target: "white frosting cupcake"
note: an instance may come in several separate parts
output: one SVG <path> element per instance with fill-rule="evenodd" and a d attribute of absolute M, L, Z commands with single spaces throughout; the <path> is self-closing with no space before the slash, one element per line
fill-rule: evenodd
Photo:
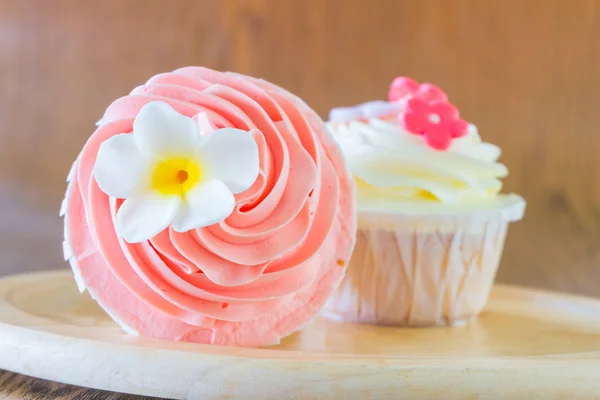
<path fill-rule="evenodd" d="M 501 151 L 499 147 L 482 141 L 476 126 L 461 119 L 458 110 L 450 104 L 444 92 L 432 84 L 419 84 L 407 78 L 399 77 L 392 83 L 388 101 L 370 102 L 354 107 L 332 109 L 327 127 L 342 148 L 357 183 L 359 230 L 356 247 L 347 276 L 337 294 L 328 305 L 326 314 L 334 318 L 358 322 L 403 325 L 431 325 L 450 324 L 476 316 L 483 307 L 494 279 L 501 254 L 508 222 L 523 218 L 525 203 L 521 196 L 500 194 L 502 179 L 508 174 L 507 168 L 498 161 Z"/>

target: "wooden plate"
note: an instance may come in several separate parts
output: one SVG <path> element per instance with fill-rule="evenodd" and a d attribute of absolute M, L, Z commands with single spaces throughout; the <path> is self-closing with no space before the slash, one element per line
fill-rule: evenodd
<path fill-rule="evenodd" d="M 87 295 L 79 295 L 69 271 L 14 276 L 0 280 L 0 368 L 37 377 L 75 385 L 120 392 L 174 398 L 207 399 L 243 398 L 248 399 L 376 399 L 459 398 L 464 399 L 523 398 L 598 398 L 600 394 L 600 301 L 550 292 L 498 285 L 494 289 L 487 308 L 478 320 L 461 327 L 420 329 L 408 329 L 353 325 L 319 319 L 278 346 L 262 349 L 245 349 L 178 343 L 131 337 L 122 332 Z"/>

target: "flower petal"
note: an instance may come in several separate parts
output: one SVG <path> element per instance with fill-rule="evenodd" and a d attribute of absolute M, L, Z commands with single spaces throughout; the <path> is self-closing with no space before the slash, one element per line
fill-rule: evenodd
<path fill-rule="evenodd" d="M 415 91 L 419 88 L 419 84 L 415 81 L 409 78 L 400 76 L 394 79 L 391 84 L 388 93 L 388 100 L 394 102 L 402 99 L 410 95 L 414 95 Z"/>
<path fill-rule="evenodd" d="M 459 113 L 457 108 L 451 104 L 446 102 L 437 102 L 437 101 L 430 104 L 430 112 L 438 114 L 442 121 L 442 122 L 446 123 L 451 120 L 459 118 Z"/>
<path fill-rule="evenodd" d="M 206 135 L 211 133 L 215 131 L 216 129 L 209 119 L 207 113 L 205 112 L 201 112 L 194 116 L 193 118 L 201 135 Z"/>
<path fill-rule="evenodd" d="M 402 115 L 402 120 L 405 128 L 409 131 L 416 134 L 422 134 L 427 126 L 428 122 L 425 115 L 420 113 L 414 112 L 409 111 Z"/>
<path fill-rule="evenodd" d="M 135 243 L 144 241 L 150 239 L 155 236 L 163 230 L 172 222 L 180 207 L 181 203 L 181 197 L 177 195 L 166 196 L 155 192 L 151 192 L 143 197 L 136 198 L 134 197 L 126 199 L 117 212 L 116 227 L 117 233 L 126 241 L 130 243 Z"/>
<path fill-rule="evenodd" d="M 150 158 L 141 153 L 132 134 L 119 134 L 110 138 L 101 144 L 97 156 L 93 170 L 94 176 L 101 190 L 110 196 L 117 198 L 125 198 L 133 194 L 137 194 L 149 186 L 149 178 L 151 163 Z"/>
<path fill-rule="evenodd" d="M 447 102 L 448 98 L 444 91 L 435 85 L 428 83 L 424 83 L 420 85 L 415 94 L 415 96 L 427 101 L 436 101 Z"/>
<path fill-rule="evenodd" d="M 146 154 L 156 156 L 175 156 L 190 155 L 197 143 L 200 137 L 197 126 L 194 120 L 175 111 L 171 106 L 164 102 L 154 101 L 143 106 L 137 115 L 133 125 L 133 135 L 141 151 Z"/>
<path fill-rule="evenodd" d="M 452 138 L 458 138 L 466 135 L 468 130 L 468 124 L 465 120 L 458 118 L 460 119 L 456 119 L 449 122 L 449 126 Z"/>
<path fill-rule="evenodd" d="M 433 148 L 437 150 L 446 150 L 450 147 L 452 139 L 450 133 L 446 127 L 441 125 L 431 124 L 430 125 L 425 133 L 425 138 L 427 143 Z"/>
<path fill-rule="evenodd" d="M 228 187 L 222 182 L 218 180 L 211 180 L 197 185 L 187 192 L 185 201 L 173 222 L 173 229 L 178 232 L 185 232 L 190 230 L 212 225 L 221 221 L 228 217 L 234 211 L 235 201 L 234 196 Z"/>
<path fill-rule="evenodd" d="M 241 193 L 252 186 L 259 174 L 259 153 L 257 144 L 251 132 L 232 128 L 225 128 L 214 131 L 211 135 L 204 136 L 195 152 L 201 166 L 205 168 L 210 179 L 220 180 L 235 194 Z"/>

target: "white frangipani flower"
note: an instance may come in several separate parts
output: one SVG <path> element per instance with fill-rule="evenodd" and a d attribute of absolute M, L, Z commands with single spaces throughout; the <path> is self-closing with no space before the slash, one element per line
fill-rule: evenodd
<path fill-rule="evenodd" d="M 259 173 L 259 160 L 258 147 L 250 132 L 231 128 L 214 130 L 203 112 L 193 119 L 180 114 L 164 102 L 152 102 L 143 106 L 134 121 L 132 134 L 119 134 L 105 141 L 100 147 L 94 168 L 94 176 L 101 190 L 112 197 L 126 199 L 117 212 L 116 232 L 128 242 L 135 243 L 150 239 L 170 225 L 175 231 L 182 232 L 214 224 L 223 220 L 231 214 L 235 205 L 234 195 L 248 189 L 255 181 Z"/>

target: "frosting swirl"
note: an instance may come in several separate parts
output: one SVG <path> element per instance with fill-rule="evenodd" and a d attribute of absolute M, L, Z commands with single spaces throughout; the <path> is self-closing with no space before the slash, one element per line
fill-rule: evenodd
<path fill-rule="evenodd" d="M 156 76 L 110 105 L 76 161 L 67 191 L 65 207 L 65 251 L 78 281 L 118 323 L 130 332 L 152 337 L 205 343 L 250 346 L 271 344 L 305 324 L 320 308 L 342 277 L 353 246 L 355 226 L 353 184 L 340 152 L 319 117 L 297 97 L 268 82 L 232 73 L 222 73 L 199 67 L 189 67 Z M 100 145 L 114 135 L 131 132 L 134 119 L 143 105 L 152 101 L 165 101 L 178 112 L 191 117 L 203 111 L 215 127 L 251 130 L 259 149 L 260 171 L 254 186 L 235 196 L 236 204 L 233 213 L 221 223 L 183 233 L 168 228 L 149 240 L 139 243 L 127 243 L 115 233 L 115 216 L 123 200 L 110 197 L 99 189 L 92 172 Z"/>
<path fill-rule="evenodd" d="M 381 117 L 343 122 L 328 122 L 328 128 L 342 147 L 357 182 L 359 202 L 382 198 L 395 201 L 434 201 L 446 203 L 477 201 L 495 197 L 501 189 L 501 178 L 508 174 L 505 166 L 497 162 L 501 152 L 497 146 L 482 141 L 475 126 L 469 124 L 465 135 L 452 140 L 450 147 L 445 151 L 439 151 L 426 144 L 423 136 L 415 135 L 405 129 L 396 118 L 385 118 Z"/>

